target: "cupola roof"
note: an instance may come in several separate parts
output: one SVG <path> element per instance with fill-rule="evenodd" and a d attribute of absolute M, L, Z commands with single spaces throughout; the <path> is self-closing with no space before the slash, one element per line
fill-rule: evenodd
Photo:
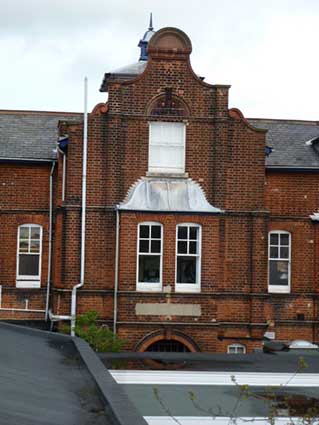
<path fill-rule="evenodd" d="M 153 26 L 152 13 L 150 13 L 150 20 L 148 29 L 145 33 L 143 37 L 139 42 L 138 46 L 141 49 L 139 61 L 147 61 L 148 57 L 147 48 L 148 43 L 155 32 Z"/>

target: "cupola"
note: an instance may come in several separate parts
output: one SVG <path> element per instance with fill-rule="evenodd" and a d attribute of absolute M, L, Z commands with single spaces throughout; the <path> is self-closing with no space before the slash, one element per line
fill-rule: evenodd
<path fill-rule="evenodd" d="M 155 32 L 153 27 L 152 16 L 152 12 L 150 15 L 150 20 L 148 29 L 145 33 L 143 37 L 139 42 L 138 46 L 141 50 L 139 60 L 142 61 L 147 61 L 148 57 L 147 49 L 148 43 L 151 38 Z"/>

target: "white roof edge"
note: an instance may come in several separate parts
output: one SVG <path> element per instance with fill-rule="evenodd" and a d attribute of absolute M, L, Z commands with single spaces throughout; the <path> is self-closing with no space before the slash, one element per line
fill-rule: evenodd
<path fill-rule="evenodd" d="M 180 371 L 126 370 L 108 370 L 118 384 L 141 384 L 164 385 L 179 385 L 230 386 L 239 385 L 262 386 L 279 386 L 283 385 L 291 387 L 319 387 L 319 374 L 315 373 L 298 373 L 294 375 L 290 373 L 264 372 L 226 372 L 204 371 Z"/>

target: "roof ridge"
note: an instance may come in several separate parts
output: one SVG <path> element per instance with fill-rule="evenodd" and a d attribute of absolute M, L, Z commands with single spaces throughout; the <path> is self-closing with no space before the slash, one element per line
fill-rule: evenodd
<path fill-rule="evenodd" d="M 270 118 L 247 118 L 248 121 L 252 121 L 269 122 L 281 122 L 290 123 L 301 124 L 318 125 L 319 127 L 319 120 L 308 120 L 294 119 L 290 119 Z"/>
<path fill-rule="evenodd" d="M 0 109 L 0 115 L 22 115 L 26 114 L 33 115 L 82 115 L 84 114 L 81 112 L 59 111 L 49 111 L 29 110 L 16 110 L 4 109 Z"/>

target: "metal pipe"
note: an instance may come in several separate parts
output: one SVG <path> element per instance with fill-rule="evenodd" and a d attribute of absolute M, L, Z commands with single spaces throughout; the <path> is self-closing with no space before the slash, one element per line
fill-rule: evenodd
<path fill-rule="evenodd" d="M 50 173 L 49 182 L 49 237 L 48 256 L 48 260 L 47 283 L 46 301 L 45 314 L 45 321 L 49 320 L 48 319 L 49 300 L 50 294 L 51 273 L 51 269 L 52 247 L 52 227 L 53 205 L 53 174 L 55 166 L 55 162 L 53 162 L 52 165 Z"/>
<path fill-rule="evenodd" d="M 62 172 L 62 201 L 66 200 L 65 199 L 65 187 L 66 169 L 66 162 L 67 160 L 66 155 L 63 151 L 63 155 Z"/>
<path fill-rule="evenodd" d="M 113 334 L 115 335 L 117 331 L 117 318 L 118 296 L 118 275 L 119 253 L 119 239 L 120 221 L 120 217 L 118 207 L 116 210 L 116 229 L 115 258 L 115 262 L 114 283 L 114 304 L 113 325 Z"/>
<path fill-rule="evenodd" d="M 71 320 L 71 316 L 67 315 L 57 315 L 53 314 L 51 310 L 49 310 L 49 317 L 51 321 L 56 321 L 67 320 Z"/>
<path fill-rule="evenodd" d="M 87 166 L 87 129 L 88 125 L 87 102 L 87 77 L 85 77 L 84 82 L 84 116 L 83 139 L 83 152 L 82 175 L 82 204 L 81 227 L 81 247 L 80 270 L 80 282 L 72 288 L 71 303 L 71 336 L 75 336 L 76 309 L 76 301 L 77 289 L 84 285 L 85 263 L 85 246 L 86 204 L 86 188 Z"/>

